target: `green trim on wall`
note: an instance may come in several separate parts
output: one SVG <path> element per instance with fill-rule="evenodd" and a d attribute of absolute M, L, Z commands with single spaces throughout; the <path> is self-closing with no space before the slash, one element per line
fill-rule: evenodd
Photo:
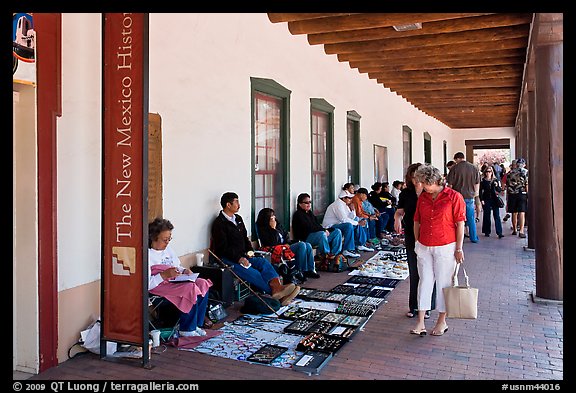
<path fill-rule="evenodd" d="M 347 111 L 347 115 L 348 119 L 350 119 L 354 121 L 360 121 L 361 117 L 355 110 L 349 110 L 351 111 Z"/>

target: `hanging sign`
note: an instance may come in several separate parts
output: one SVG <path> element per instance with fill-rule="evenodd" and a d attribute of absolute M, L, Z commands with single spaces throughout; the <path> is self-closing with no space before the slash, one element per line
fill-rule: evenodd
<path fill-rule="evenodd" d="M 146 85 L 147 87 L 148 14 L 118 13 L 105 13 L 103 18 L 103 213 L 102 308 L 102 331 L 104 340 L 143 343 L 143 294 L 147 292 L 147 288 L 143 288 L 147 267 L 144 262 L 147 245 L 144 241 L 144 222 L 143 213 L 147 207 L 145 203 L 144 178 L 146 174 L 144 170 L 147 160 L 143 147 L 147 145 L 147 121 L 143 118 L 148 114 Z"/>

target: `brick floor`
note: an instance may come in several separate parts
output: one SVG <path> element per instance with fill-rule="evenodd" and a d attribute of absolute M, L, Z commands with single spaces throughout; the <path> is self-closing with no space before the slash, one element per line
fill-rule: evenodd
<path fill-rule="evenodd" d="M 139 363 L 129 364 L 101 360 L 94 354 L 83 355 L 69 360 L 30 379 L 35 380 L 251 380 L 527 380 L 563 380 L 563 305 L 555 303 L 534 303 L 530 294 L 535 291 L 535 268 L 534 253 L 523 249 L 528 240 L 509 235 L 509 227 L 503 239 L 482 237 L 477 245 L 465 240 L 464 247 L 466 257 L 465 266 L 472 286 L 479 288 L 478 320 L 448 320 L 449 330 L 443 337 L 419 337 L 408 333 L 415 320 L 406 318 L 409 286 L 408 280 L 402 281 L 387 298 L 387 303 L 380 306 L 361 332 L 345 345 L 320 373 L 312 376 L 291 370 L 253 364 L 170 348 L 162 353 L 152 355 L 152 369 L 143 369 Z M 350 278 L 344 273 L 323 273 L 319 280 L 308 280 L 305 287 L 323 289 L 330 289 Z M 431 319 L 426 321 L 427 327 L 431 329 L 437 314 L 433 312 Z M 234 304 L 230 310 L 231 318 L 235 316 L 239 304 Z"/>

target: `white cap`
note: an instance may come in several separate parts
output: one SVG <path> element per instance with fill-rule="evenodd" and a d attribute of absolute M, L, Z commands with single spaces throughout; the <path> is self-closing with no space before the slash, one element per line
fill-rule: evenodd
<path fill-rule="evenodd" d="M 354 194 L 351 193 L 346 190 L 342 190 L 339 195 L 338 197 L 341 198 L 347 197 L 352 198 L 354 197 Z"/>

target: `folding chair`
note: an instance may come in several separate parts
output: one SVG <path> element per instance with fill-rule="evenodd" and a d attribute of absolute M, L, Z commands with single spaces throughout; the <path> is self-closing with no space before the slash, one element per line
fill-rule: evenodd
<path fill-rule="evenodd" d="M 149 314 L 149 320 L 150 330 L 161 330 L 161 338 L 165 343 L 173 337 L 179 326 L 180 313 L 176 306 L 175 306 L 166 299 L 160 296 L 149 294 L 149 300 L 148 304 Z"/>

